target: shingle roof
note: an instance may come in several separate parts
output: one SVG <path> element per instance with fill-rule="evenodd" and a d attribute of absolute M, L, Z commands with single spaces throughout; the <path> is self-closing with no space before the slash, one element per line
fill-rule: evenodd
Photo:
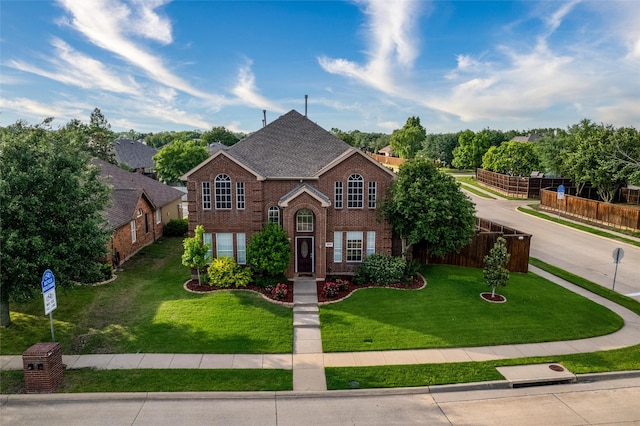
<path fill-rule="evenodd" d="M 153 179 L 138 173 L 134 173 L 124 170 L 117 166 L 95 158 L 92 163 L 101 169 L 101 175 L 107 184 L 111 185 L 115 189 L 135 189 L 144 190 L 152 203 L 157 207 L 162 207 L 182 197 L 182 192 L 178 190 Z"/>
<path fill-rule="evenodd" d="M 129 139 L 117 139 L 114 143 L 115 156 L 118 163 L 123 163 L 134 169 L 147 168 L 151 168 L 155 167 L 155 163 L 152 158 L 158 151 L 157 149 L 140 142 Z"/>
<path fill-rule="evenodd" d="M 135 208 L 138 201 L 144 192 L 142 189 L 119 189 L 113 188 L 111 194 L 111 203 L 105 210 L 105 215 L 111 228 L 116 229 L 128 223 L 132 220 L 135 213 Z"/>
<path fill-rule="evenodd" d="M 296 111 L 292 110 L 261 129 L 228 148 L 227 152 L 249 167 L 267 178 L 298 178 L 315 177 L 318 172 L 352 147 Z"/>
<path fill-rule="evenodd" d="M 517 142 L 535 142 L 543 137 L 543 135 L 537 134 L 533 133 L 535 134 L 529 134 L 526 136 L 517 136 L 510 140 L 512 141 Z"/>
<path fill-rule="evenodd" d="M 286 194 L 280 198 L 278 203 L 281 207 L 285 207 L 292 199 L 303 193 L 307 193 L 319 201 L 325 206 L 330 206 L 331 202 L 329 198 L 324 194 L 318 190 L 314 187 L 306 183 L 302 183 L 294 188 Z"/>

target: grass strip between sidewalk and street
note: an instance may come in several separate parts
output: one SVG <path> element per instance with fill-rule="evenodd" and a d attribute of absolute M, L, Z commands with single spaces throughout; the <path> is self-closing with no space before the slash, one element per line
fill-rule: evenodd
<path fill-rule="evenodd" d="M 445 363 L 433 364 L 403 365 L 363 367 L 331 367 L 325 368 L 328 390 L 428 386 L 450 384 L 469 383 L 487 381 L 504 380 L 503 376 L 497 371 L 495 367 L 545 363 L 560 363 L 570 371 L 575 374 L 621 371 L 640 370 L 640 345 L 630 347 L 600 352 L 552 356 L 519 358 L 478 362 Z"/>
<path fill-rule="evenodd" d="M 517 197 L 513 197 L 506 195 L 487 186 L 479 184 L 474 176 L 469 176 L 467 177 L 456 177 L 456 180 L 462 184 L 466 185 L 465 189 L 471 190 L 467 187 L 474 187 L 480 189 L 485 192 L 482 194 L 475 194 L 477 195 L 486 197 L 487 194 L 484 194 L 487 192 L 496 196 L 496 197 L 508 200 L 528 200 L 525 198 Z"/>
<path fill-rule="evenodd" d="M 274 369 L 155 369 L 109 370 L 79 369 L 65 371 L 62 385 L 57 389 L 58 393 L 137 392 L 163 392 L 256 391 L 280 391 L 293 390 L 293 379 L 292 370 Z M 1 371 L 0 376 L 0 394 L 14 394 L 23 392 L 23 371 Z"/>
<path fill-rule="evenodd" d="M 518 207 L 518 211 L 540 218 L 569 227 L 595 235 L 601 236 L 635 246 L 640 247 L 640 242 L 609 232 L 605 229 L 594 228 L 595 225 L 589 226 L 574 222 L 576 221 L 565 220 L 554 215 L 549 212 L 545 213 L 537 209 L 538 205 L 534 204 L 527 207 Z M 636 232 L 621 230 L 615 230 L 615 232 L 626 234 L 640 238 L 640 233 Z"/>

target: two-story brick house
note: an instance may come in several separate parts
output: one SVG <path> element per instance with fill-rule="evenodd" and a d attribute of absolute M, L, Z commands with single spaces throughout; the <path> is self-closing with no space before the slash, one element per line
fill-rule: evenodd
<path fill-rule="evenodd" d="M 197 225 L 203 225 L 205 232 L 205 242 L 210 244 L 213 257 L 227 256 L 235 258 L 240 265 L 246 263 L 246 249 L 252 235 L 262 230 L 266 224 L 273 222 L 281 224 L 291 240 L 292 256 L 287 274 L 290 279 L 299 274 L 311 274 L 320 280 L 331 274 L 351 273 L 368 253 L 392 253 L 392 232 L 390 224 L 379 216 L 379 208 L 395 178 L 395 174 L 359 150 L 350 146 L 297 112 L 291 111 L 232 146 L 218 151 L 183 177 L 187 181 L 189 229 L 192 236 Z"/>

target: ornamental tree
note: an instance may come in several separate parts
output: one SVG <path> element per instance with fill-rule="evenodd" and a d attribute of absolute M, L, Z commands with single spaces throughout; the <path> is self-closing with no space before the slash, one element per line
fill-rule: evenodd
<path fill-rule="evenodd" d="M 509 271 L 506 267 L 510 259 L 510 255 L 507 251 L 506 244 L 506 240 L 502 237 L 498 237 L 489 254 L 484 257 L 484 279 L 488 286 L 492 288 L 492 299 L 495 295 L 496 287 L 503 287 L 507 285 L 509 280 Z"/>
<path fill-rule="evenodd" d="M 202 225 L 197 225 L 195 231 L 195 236 L 190 238 L 186 238 L 183 242 L 184 251 L 182 257 L 182 265 L 195 269 L 196 269 L 198 278 L 198 284 L 201 285 L 201 272 L 212 259 L 208 252 L 210 248 L 209 244 L 204 244 L 203 238 L 204 228 Z"/>
<path fill-rule="evenodd" d="M 186 141 L 178 140 L 164 147 L 153 156 L 153 159 L 156 163 L 155 167 L 159 177 L 164 183 L 170 183 L 178 181 L 181 176 L 208 158 L 209 154 L 205 147 L 194 141 Z"/>
<path fill-rule="evenodd" d="M 452 176 L 440 172 L 432 162 L 424 159 L 416 159 L 405 162 L 400 168 L 397 179 L 392 186 L 390 196 L 384 203 L 382 209 L 383 213 L 402 240 L 402 252 L 404 258 L 411 245 L 420 242 L 425 242 L 429 252 L 437 256 L 442 256 L 450 252 L 457 252 L 470 242 L 475 232 L 475 207 L 469 198 L 460 190 L 459 185 Z"/>
<path fill-rule="evenodd" d="M 96 282 L 103 276 L 99 269 L 107 251 L 106 246 L 110 233 L 102 212 L 109 202 L 110 190 L 101 180 L 99 169 L 90 164 L 90 156 L 86 148 L 86 139 L 81 141 L 76 133 L 62 130 L 53 131 L 48 127 L 49 119 L 42 124 L 33 126 L 21 121 L 0 130 L 0 265 L 0 323 L 5 326 L 11 324 L 9 301 L 23 301 L 40 294 L 40 283 L 43 272 L 50 268 L 56 277 L 56 286 L 64 288 L 75 282 Z"/>

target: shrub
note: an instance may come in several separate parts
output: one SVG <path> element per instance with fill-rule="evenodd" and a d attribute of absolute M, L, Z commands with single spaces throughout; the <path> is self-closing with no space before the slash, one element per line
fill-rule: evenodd
<path fill-rule="evenodd" d="M 113 274 L 113 268 L 111 264 L 109 263 L 104 263 L 100 265 L 100 267 L 103 277 L 104 280 L 108 280 L 112 278 Z"/>
<path fill-rule="evenodd" d="M 349 288 L 349 281 L 338 278 L 339 279 L 335 279 L 334 281 L 338 286 L 339 291 L 347 291 Z"/>
<path fill-rule="evenodd" d="M 261 232 L 256 234 L 252 237 L 247 249 L 247 262 L 251 267 L 257 276 L 280 276 L 285 273 L 289 265 L 291 252 L 290 243 L 286 233 L 280 225 L 276 224 L 268 224 Z"/>
<path fill-rule="evenodd" d="M 279 283 L 271 290 L 271 294 L 275 297 L 280 300 L 281 300 L 287 297 L 288 291 L 287 285 L 283 283 Z"/>
<path fill-rule="evenodd" d="M 356 274 L 353 280 L 358 284 L 364 284 L 368 282 L 373 282 L 386 285 L 404 281 L 405 273 L 407 269 L 406 261 L 404 259 L 383 254 L 373 254 L 366 257 L 356 270 Z"/>
<path fill-rule="evenodd" d="M 232 286 L 241 287 L 245 287 L 252 281 L 252 275 L 250 269 L 237 264 L 234 259 L 227 257 L 215 258 L 208 269 L 209 285 L 227 288 Z"/>
<path fill-rule="evenodd" d="M 336 282 L 327 281 L 323 287 L 323 288 L 322 292 L 324 296 L 330 298 L 335 297 L 338 295 L 339 291 L 339 286 Z"/>
<path fill-rule="evenodd" d="M 188 219 L 172 219 L 168 223 L 164 225 L 163 231 L 163 235 L 169 237 L 183 237 L 187 235 L 188 229 Z"/>

